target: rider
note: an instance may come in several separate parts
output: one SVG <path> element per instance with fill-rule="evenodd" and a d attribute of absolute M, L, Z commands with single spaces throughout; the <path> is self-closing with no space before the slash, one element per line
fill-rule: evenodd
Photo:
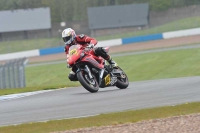
<path fill-rule="evenodd" d="M 83 34 L 77 35 L 76 34 L 74 30 L 70 28 L 66 28 L 62 33 L 62 37 L 65 44 L 65 48 L 64 49 L 66 54 L 68 54 L 69 47 L 72 45 L 80 44 L 84 46 L 85 48 L 86 46 L 92 48 L 97 44 L 97 40 L 88 36 Z M 116 62 L 112 60 L 111 56 L 109 55 L 108 54 L 104 48 L 102 47 L 95 47 L 94 50 L 95 55 L 103 57 L 104 59 L 108 61 L 108 63 L 112 65 L 114 67 L 118 66 Z M 77 78 L 74 72 L 72 70 L 69 74 L 68 78 L 72 81 L 77 81 Z"/>

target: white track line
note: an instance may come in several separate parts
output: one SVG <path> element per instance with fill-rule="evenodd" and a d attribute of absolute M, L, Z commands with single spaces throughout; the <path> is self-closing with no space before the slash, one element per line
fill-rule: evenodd
<path fill-rule="evenodd" d="M 0 101 L 5 101 L 15 99 L 24 97 L 33 95 L 42 93 L 52 91 L 54 90 L 43 90 L 41 91 L 29 92 L 17 94 L 12 94 L 8 95 L 0 96 Z"/>

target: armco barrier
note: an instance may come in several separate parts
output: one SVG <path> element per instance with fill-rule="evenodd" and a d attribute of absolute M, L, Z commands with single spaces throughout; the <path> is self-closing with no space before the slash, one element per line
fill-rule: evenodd
<path fill-rule="evenodd" d="M 27 65 L 28 59 L 24 58 L 16 60 L 8 61 L 4 64 L 0 64 L 0 89 L 11 88 L 21 88 L 26 87 L 25 69 L 25 67 L 26 63 Z"/>
<path fill-rule="evenodd" d="M 121 39 L 116 39 L 103 41 L 99 41 L 97 45 L 99 47 L 113 46 L 122 45 L 122 39 L 120 38 Z"/>
<path fill-rule="evenodd" d="M 177 31 L 167 32 L 160 34 L 155 34 L 142 36 L 126 38 L 112 39 L 114 40 L 99 41 L 97 46 L 102 47 L 109 46 L 113 46 L 125 44 L 140 42 L 150 41 L 154 40 L 167 39 L 171 38 L 187 36 L 196 35 L 200 34 L 200 28 L 196 28 L 194 29 L 190 29 Z M 20 58 L 26 57 L 41 56 L 51 54 L 61 53 L 65 51 L 63 51 L 64 45 L 63 46 L 51 48 L 42 49 L 38 50 L 34 50 L 19 52 L 7 54 L 0 54 L 0 61 L 5 60 L 15 59 Z"/>
<path fill-rule="evenodd" d="M 200 34 L 200 28 L 196 28 L 194 29 L 190 29 L 177 31 L 167 32 L 163 33 L 163 38 L 166 39 L 180 37 L 187 36 L 196 35 Z"/>
<path fill-rule="evenodd" d="M 58 47 L 50 48 L 40 49 L 39 52 L 40 56 L 45 55 L 51 54 L 55 54 L 64 52 L 64 46 L 60 46 Z"/>
<path fill-rule="evenodd" d="M 127 44 L 131 43 L 142 42 L 154 40 L 158 40 L 163 39 L 163 38 L 162 34 L 151 34 L 153 35 L 148 35 L 135 37 L 127 38 L 122 38 L 122 44 Z"/>
<path fill-rule="evenodd" d="M 28 50 L 30 51 L 25 51 L 12 53 L 6 54 L 0 54 L 0 61 L 14 59 L 22 58 L 27 57 L 39 56 L 40 55 L 39 50 Z"/>
<path fill-rule="evenodd" d="M 64 52 L 64 45 L 59 47 L 49 48 L 41 49 L 39 50 L 40 56 L 51 54 L 61 53 Z M 120 39 L 112 39 L 114 40 L 99 41 L 98 44 L 99 47 L 111 46 L 122 45 L 122 40 Z"/>

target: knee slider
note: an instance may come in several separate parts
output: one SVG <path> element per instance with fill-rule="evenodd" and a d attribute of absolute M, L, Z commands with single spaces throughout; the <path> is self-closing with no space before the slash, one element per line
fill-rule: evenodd
<path fill-rule="evenodd" d="M 98 55 L 101 54 L 101 48 L 100 47 L 96 47 L 94 52 L 96 52 L 94 53 Z"/>
<path fill-rule="evenodd" d="M 106 51 L 103 47 L 99 47 L 95 49 L 95 54 L 102 56 L 104 59 L 108 58 L 108 55 Z"/>
<path fill-rule="evenodd" d="M 68 77 L 70 80 L 71 81 L 78 81 L 76 74 L 69 74 Z"/>
<path fill-rule="evenodd" d="M 95 49 L 95 53 L 98 54 L 107 54 L 106 50 L 102 47 L 98 47 Z"/>
<path fill-rule="evenodd" d="M 103 47 L 101 48 L 103 53 L 107 54 L 106 48 L 105 50 Z"/>

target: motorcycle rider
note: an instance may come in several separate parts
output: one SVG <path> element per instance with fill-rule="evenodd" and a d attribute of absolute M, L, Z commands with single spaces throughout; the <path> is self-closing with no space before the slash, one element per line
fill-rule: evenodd
<path fill-rule="evenodd" d="M 65 48 L 64 49 L 66 54 L 68 54 L 69 47 L 72 45 L 80 44 L 84 46 L 85 47 L 93 48 L 95 55 L 103 57 L 106 61 L 114 67 L 118 66 L 117 65 L 117 64 L 111 57 L 106 51 L 103 47 L 95 47 L 95 48 L 93 47 L 97 44 L 97 40 L 88 36 L 83 34 L 77 35 L 76 34 L 74 30 L 70 28 L 65 28 L 67 29 L 63 30 L 62 35 L 63 40 L 65 44 Z M 72 81 L 76 81 L 78 80 L 74 72 L 72 71 L 71 71 L 68 76 L 68 78 Z M 68 65 L 69 69 L 71 66 Z"/>

